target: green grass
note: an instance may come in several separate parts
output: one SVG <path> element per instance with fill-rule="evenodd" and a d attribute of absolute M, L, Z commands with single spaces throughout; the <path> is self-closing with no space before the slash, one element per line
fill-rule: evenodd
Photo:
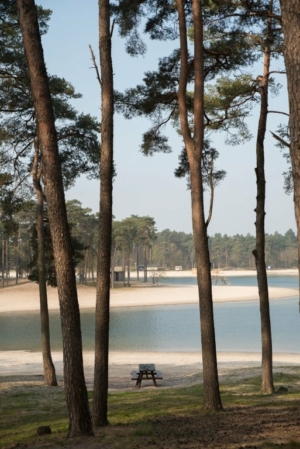
<path fill-rule="evenodd" d="M 1 448 L 18 443 L 25 443 L 35 439 L 36 431 L 39 426 L 46 425 L 50 425 L 53 433 L 60 433 L 67 432 L 68 424 L 67 411 L 65 403 L 65 396 L 62 388 L 53 388 L 44 386 L 42 382 L 37 381 L 37 384 L 33 387 L 32 382 L 27 385 L 25 390 L 23 386 L 15 385 L 9 389 L 2 389 L 0 384 L 0 436 Z"/>
<path fill-rule="evenodd" d="M 16 382 L 11 388 L 3 388 L 5 378 L 0 379 L 0 448 L 11 447 L 16 444 L 33 444 L 54 442 L 59 442 L 61 448 L 66 445 L 65 438 L 68 428 L 68 419 L 64 392 L 62 387 L 45 387 L 37 376 L 27 383 L 25 387 Z M 144 388 L 124 393 L 115 393 L 109 394 L 109 430 L 100 429 L 96 439 L 103 440 L 114 449 L 120 447 L 132 449 L 140 437 L 150 441 L 153 434 L 153 420 L 160 418 L 182 418 L 194 415 L 205 417 L 210 415 L 203 409 L 203 391 L 202 384 L 194 387 L 150 390 Z M 287 394 L 264 395 L 260 394 L 260 377 L 246 377 L 239 381 L 230 379 L 225 383 L 221 383 L 222 402 L 224 407 L 245 406 L 300 407 L 300 391 L 299 378 L 294 374 L 274 374 L 274 381 L 276 389 L 281 385 L 287 386 L 289 390 Z M 264 449 L 290 448 L 295 449 L 300 448 L 300 444 L 292 441 L 286 446 L 266 442 L 260 447 Z M 48 424 L 52 430 L 52 434 L 40 437 L 36 435 L 37 427 Z M 92 403 L 92 393 L 88 392 L 91 405 Z"/>
<path fill-rule="evenodd" d="M 182 414 L 189 413 L 192 408 L 195 411 L 200 411 L 203 407 L 202 394 L 204 389 L 200 386 L 177 389 L 143 391 L 143 390 L 131 393 L 122 393 L 109 395 L 109 420 L 112 425 L 129 424 L 139 424 L 153 417 L 164 416 L 173 416 L 177 414 Z"/>

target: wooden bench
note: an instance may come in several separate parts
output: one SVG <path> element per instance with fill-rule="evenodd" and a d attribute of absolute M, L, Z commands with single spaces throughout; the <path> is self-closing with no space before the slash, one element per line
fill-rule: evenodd
<path fill-rule="evenodd" d="M 139 374 L 137 371 L 133 371 L 131 372 L 132 380 L 138 380 Z"/>
<path fill-rule="evenodd" d="M 162 372 L 160 371 L 156 371 L 156 377 L 155 375 L 156 379 L 162 380 L 163 378 Z"/>

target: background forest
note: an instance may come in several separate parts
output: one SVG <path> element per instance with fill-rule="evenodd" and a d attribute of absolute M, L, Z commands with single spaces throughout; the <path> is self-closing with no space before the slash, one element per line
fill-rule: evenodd
<path fill-rule="evenodd" d="M 166 229 L 160 232 L 156 231 L 154 218 L 133 216 L 120 221 L 113 220 L 113 250 L 115 266 L 122 266 L 125 258 L 128 264 L 128 257 L 131 270 L 135 270 L 137 262 L 137 250 L 140 265 L 144 265 L 144 258 L 146 249 L 148 266 L 153 266 L 167 270 L 174 270 L 175 266 L 181 266 L 183 270 L 190 270 L 195 267 L 195 256 L 193 238 L 192 234 Z M 35 205 L 31 203 L 25 203 L 19 212 L 7 217 L 0 224 L 1 248 L 1 268 L 2 286 L 6 285 L 11 273 L 17 273 L 17 278 L 31 276 L 35 280 L 37 246 L 35 226 Z M 95 280 L 98 234 L 98 214 L 93 214 L 90 208 L 84 208 L 78 200 L 67 201 L 68 216 L 71 225 L 77 270 L 78 280 L 84 283 L 87 279 Z M 213 269 L 236 268 L 255 269 L 255 262 L 252 251 L 255 246 L 255 236 L 248 234 L 246 236 L 239 234 L 232 236 L 218 234 L 209 236 L 209 244 L 210 256 Z M 294 231 L 290 229 L 283 235 L 278 232 L 266 235 L 266 263 L 269 268 L 292 268 L 297 266 L 297 239 Z M 47 259 L 47 268 L 49 273 L 54 268 L 50 239 L 48 232 Z"/>

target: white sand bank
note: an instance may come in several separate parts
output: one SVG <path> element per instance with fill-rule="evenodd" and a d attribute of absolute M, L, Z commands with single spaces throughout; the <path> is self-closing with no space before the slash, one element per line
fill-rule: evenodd
<path fill-rule="evenodd" d="M 238 276 L 256 276 L 256 270 L 243 270 L 239 269 L 237 270 L 229 270 L 215 269 L 211 271 L 213 276 L 217 275 L 225 277 Z M 187 270 L 179 271 L 171 270 L 165 272 L 165 277 L 173 278 L 174 277 L 180 278 L 181 277 L 196 277 L 196 270 Z M 272 269 L 267 271 L 268 276 L 280 276 L 278 275 L 287 276 L 298 276 L 298 269 L 282 269 L 280 270 Z M 143 273 L 140 274 L 143 276 Z"/>
<path fill-rule="evenodd" d="M 215 270 L 215 273 L 219 275 L 220 276 L 228 277 L 233 276 L 256 276 L 257 272 L 254 270 Z M 290 269 L 280 270 L 272 269 L 267 271 L 267 275 L 270 276 L 298 276 L 298 270 L 296 269 Z"/>
<path fill-rule="evenodd" d="M 167 388 L 192 385 L 201 381 L 202 377 L 202 366 L 201 353 L 171 353 L 151 352 L 147 353 L 131 352 L 111 352 L 109 359 L 109 390 L 121 390 L 132 389 L 135 384 L 131 379 L 131 371 L 137 369 L 139 363 L 155 363 L 156 367 L 163 372 L 163 380 L 159 381 L 159 386 Z M 38 352 L 15 351 L 0 352 L 0 377 L 13 377 L 37 375 L 43 376 L 42 355 Z M 260 371 L 261 355 L 257 353 L 218 353 L 218 363 L 220 379 L 224 375 L 233 374 L 239 377 L 244 375 L 246 369 L 248 376 L 250 367 L 252 375 L 258 375 Z M 274 354 L 274 371 L 282 371 L 283 367 L 291 366 L 297 369 L 300 362 L 300 354 Z M 89 389 L 93 388 L 94 352 L 85 352 L 84 357 L 84 366 L 86 382 Z M 62 353 L 55 351 L 52 355 L 59 381 L 62 382 L 63 376 L 63 368 Z M 152 382 L 148 381 L 142 386 L 153 387 Z"/>
<path fill-rule="evenodd" d="M 146 287 L 118 288 L 111 290 L 111 307 L 153 306 L 162 305 L 193 304 L 198 302 L 198 290 L 197 286 L 192 286 L 180 285 L 176 286 L 156 285 L 149 283 Z M 39 294 L 37 284 L 30 282 L 16 286 L 8 287 L 0 290 L 0 313 L 6 312 L 27 311 L 39 311 Z M 248 301 L 258 299 L 258 287 L 217 285 L 212 287 L 214 302 Z M 96 295 L 94 287 L 78 286 L 78 293 L 79 303 L 81 308 L 94 308 Z M 272 288 L 269 288 L 269 295 L 271 299 L 276 299 L 288 297 L 297 296 L 299 292 L 295 289 L 285 288 Z M 59 309 L 59 305 L 57 293 L 57 289 L 48 288 L 48 302 L 50 311 Z"/>

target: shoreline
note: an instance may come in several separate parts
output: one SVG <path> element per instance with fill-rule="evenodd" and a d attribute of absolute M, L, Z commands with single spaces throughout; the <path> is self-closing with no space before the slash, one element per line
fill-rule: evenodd
<path fill-rule="evenodd" d="M 132 390 L 136 384 L 131 379 L 131 371 L 137 369 L 139 363 L 154 363 L 158 369 L 163 372 L 163 379 L 159 383 L 159 387 L 166 388 L 189 386 L 202 382 L 202 357 L 201 352 L 139 352 L 127 352 L 111 351 L 109 355 L 109 391 L 121 391 Z M 0 389 L 2 382 L 22 382 L 25 378 L 39 377 L 43 379 L 42 353 L 38 352 L 22 351 L 0 351 Z M 261 353 L 220 352 L 217 356 L 218 360 L 218 369 L 220 380 L 224 377 L 233 377 L 240 378 L 246 376 L 258 376 L 261 371 Z M 292 371 L 300 372 L 300 354 L 274 353 L 273 358 L 273 372 Z M 94 351 L 83 352 L 85 378 L 88 389 L 93 389 L 94 365 Z M 59 383 L 63 384 L 63 359 L 62 352 L 54 351 L 52 355 Z M 145 381 L 142 387 L 153 388 L 152 381 Z"/>
<path fill-rule="evenodd" d="M 131 379 L 131 371 L 136 370 L 139 363 L 155 363 L 157 368 L 163 372 L 164 379 L 159 383 L 162 388 L 172 388 L 182 386 L 189 386 L 202 381 L 202 365 L 201 350 L 199 346 L 199 352 L 131 352 L 111 351 L 109 355 L 109 391 L 122 391 L 134 388 L 134 383 Z M 198 303 L 198 285 L 154 285 L 149 281 L 146 285 L 134 285 L 130 288 L 118 288 L 111 290 L 111 307 L 140 307 L 177 305 Z M 22 382 L 22 377 L 37 376 L 43 379 L 43 365 L 41 352 L 19 351 L 0 351 L 0 382 L 5 382 L 8 378 L 10 382 Z M 0 313 L 39 311 L 39 292 L 37 283 L 27 282 L 19 285 L 0 289 Z M 218 368 L 220 376 L 227 376 L 260 375 L 261 353 L 233 352 L 219 352 L 217 356 L 218 360 Z M 244 286 L 212 285 L 214 302 L 251 301 L 258 301 L 258 288 Z M 274 370 L 300 370 L 300 354 L 273 353 Z M 78 296 L 80 309 L 95 309 L 96 287 L 78 286 Z M 86 382 L 89 389 L 93 389 L 94 363 L 94 351 L 84 351 L 83 356 Z M 271 300 L 298 296 L 298 289 L 277 288 L 269 288 L 269 295 Z M 54 351 L 52 355 L 60 385 L 63 381 L 63 357 L 62 352 Z M 48 301 L 50 310 L 59 310 L 57 289 L 48 287 Z M 181 277 L 192 276 L 183 272 L 174 272 L 173 277 Z M 219 272 L 220 276 L 228 277 L 228 272 Z M 144 386 L 155 388 L 148 381 Z M 277 275 L 286 275 L 281 270 Z M 236 271 L 231 273 L 236 276 Z"/>
<path fill-rule="evenodd" d="M 194 304 L 198 304 L 199 300 L 198 293 L 198 285 L 192 285 L 176 284 L 170 285 L 157 285 L 149 282 L 145 285 L 141 284 L 133 284 L 132 287 L 119 287 L 111 290 L 110 295 L 110 305 L 112 308 L 121 307 L 134 307 L 167 306 Z M 0 289 L 0 313 L 40 311 L 39 293 L 38 284 L 31 282 L 25 283 Z M 212 285 L 213 303 L 244 301 L 259 301 L 258 288 L 253 286 Z M 96 288 L 82 285 L 78 285 L 78 298 L 80 309 L 94 309 L 96 300 Z M 290 288 L 269 287 L 269 296 L 270 300 L 280 299 L 298 296 L 298 290 Z M 59 305 L 57 289 L 49 287 L 47 289 L 49 310 L 59 310 Z"/>
<path fill-rule="evenodd" d="M 212 277 L 213 276 L 229 277 L 236 276 L 256 276 L 257 274 L 256 270 L 250 270 L 236 269 L 238 270 L 230 269 L 214 269 L 211 272 Z M 292 269 L 273 269 L 267 270 L 267 276 L 298 276 L 298 269 L 294 268 Z M 180 271 L 170 270 L 165 272 L 167 277 L 196 277 L 196 272 L 191 270 L 184 270 Z M 132 272 L 132 275 L 135 275 L 136 272 Z"/>

